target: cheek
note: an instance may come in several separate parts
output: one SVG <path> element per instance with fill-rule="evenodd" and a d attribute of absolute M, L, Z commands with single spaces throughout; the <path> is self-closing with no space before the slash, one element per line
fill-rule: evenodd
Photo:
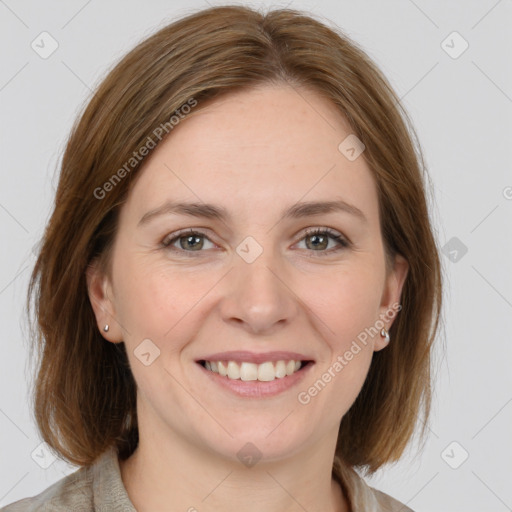
<path fill-rule="evenodd" d="M 381 295 L 380 277 L 376 270 L 367 270 L 372 265 L 354 266 L 332 274 L 322 287 L 310 287 L 304 297 L 308 297 L 308 305 L 324 324 L 324 331 L 333 352 L 342 353 L 349 349 L 353 340 L 377 321 Z"/>
<path fill-rule="evenodd" d="M 169 262 L 156 262 L 144 257 L 135 257 L 130 262 L 127 258 L 117 266 L 116 307 L 118 318 L 127 332 L 128 343 L 135 344 L 140 340 L 147 338 L 154 339 L 159 346 L 177 331 L 183 329 L 184 320 L 194 316 L 201 300 L 215 282 L 214 276 L 203 273 L 201 275 L 188 271 L 177 269 L 169 270 Z"/>
<path fill-rule="evenodd" d="M 138 386 L 149 402 L 158 401 L 155 397 L 169 397 L 179 402 L 179 393 L 173 394 L 169 372 L 174 372 L 181 351 L 200 324 L 198 316 L 201 312 L 201 299 L 213 285 L 209 279 L 194 277 L 188 272 L 174 269 L 171 273 L 168 263 L 151 261 L 145 257 L 134 258 L 130 261 L 126 259 L 117 266 L 116 306 L 119 320 L 125 331 L 125 340 L 132 371 Z M 147 367 L 138 360 L 139 355 L 149 351 L 152 361 Z M 145 341 L 150 340 L 157 348 Z M 186 408 L 187 404 L 183 402 L 182 407 Z"/>
<path fill-rule="evenodd" d="M 301 390 L 302 394 L 298 396 L 300 404 L 314 404 L 310 410 L 326 411 L 326 417 L 331 421 L 338 421 L 352 405 L 359 394 L 367 376 L 373 354 L 373 337 L 367 334 L 378 318 L 378 307 L 380 302 L 379 287 L 376 283 L 376 275 L 352 272 L 330 280 L 328 285 L 320 292 L 309 295 L 309 306 L 319 320 L 317 324 L 327 348 L 318 364 L 318 368 L 314 378 Z M 378 335 L 375 329 L 372 336 Z"/>
<path fill-rule="evenodd" d="M 301 297 L 311 312 L 310 318 L 315 321 L 317 330 L 325 342 L 327 350 L 322 352 L 322 358 L 318 361 L 318 368 L 314 378 L 301 390 L 302 394 L 298 397 L 301 404 L 311 404 L 320 410 L 328 410 L 332 421 L 339 420 L 340 415 L 348 410 L 357 397 L 365 381 L 373 357 L 372 338 L 366 332 L 377 322 L 381 291 L 379 265 L 367 263 L 359 265 L 354 265 L 330 274 L 328 279 L 323 280 L 324 286 L 318 286 L 318 282 L 303 282 Z"/>

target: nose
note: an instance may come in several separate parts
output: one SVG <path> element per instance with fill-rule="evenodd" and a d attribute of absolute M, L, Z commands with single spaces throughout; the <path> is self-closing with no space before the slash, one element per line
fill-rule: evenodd
<path fill-rule="evenodd" d="M 236 255 L 233 269 L 226 276 L 227 281 L 224 295 L 220 308 L 223 321 L 241 327 L 251 334 L 266 334 L 270 335 L 289 324 L 299 313 L 299 302 L 282 269 L 272 257 L 269 251 L 264 251 L 254 262 L 248 263 Z"/>

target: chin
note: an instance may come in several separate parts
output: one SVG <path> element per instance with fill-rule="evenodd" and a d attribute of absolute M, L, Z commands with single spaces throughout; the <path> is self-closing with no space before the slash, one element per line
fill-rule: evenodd
<path fill-rule="evenodd" d="M 295 454 L 303 447 L 307 440 L 304 434 L 304 429 L 295 429 L 288 424 L 287 420 L 283 421 L 286 416 L 280 415 L 275 422 L 263 421 L 254 421 L 250 427 L 244 421 L 236 424 L 225 425 L 232 437 L 225 433 L 221 439 L 217 437 L 204 440 L 210 446 L 211 450 L 228 459 L 238 461 L 245 464 L 245 460 L 272 461 L 285 459 Z"/>

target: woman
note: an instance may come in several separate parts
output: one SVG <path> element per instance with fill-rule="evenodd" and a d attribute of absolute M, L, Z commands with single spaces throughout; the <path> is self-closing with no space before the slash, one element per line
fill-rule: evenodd
<path fill-rule="evenodd" d="M 366 484 L 359 472 L 370 474 L 401 456 L 423 412 L 423 435 L 430 408 L 430 357 L 441 314 L 441 267 L 427 209 L 421 151 L 412 141 L 413 128 L 387 81 L 367 55 L 346 37 L 296 10 L 273 10 L 264 15 L 244 6 L 206 9 L 167 26 L 134 48 L 107 76 L 75 125 L 64 154 L 55 205 L 30 282 L 29 297 L 34 297 L 37 326 L 34 336 L 41 358 L 33 402 L 37 423 L 44 441 L 68 461 L 83 467 L 37 495 L 6 506 L 7 512 L 44 507 L 48 510 L 227 511 L 368 511 L 411 510 L 405 505 Z"/>

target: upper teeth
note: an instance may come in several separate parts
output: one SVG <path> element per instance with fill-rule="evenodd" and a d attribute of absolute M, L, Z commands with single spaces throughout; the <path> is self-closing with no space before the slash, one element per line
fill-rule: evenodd
<path fill-rule="evenodd" d="M 301 361 L 289 360 L 290 361 L 279 360 L 274 363 L 270 361 L 258 364 L 247 362 L 238 363 L 234 361 L 205 361 L 205 367 L 213 372 L 218 373 L 222 376 L 226 376 L 230 379 L 248 381 L 256 380 L 263 381 L 271 381 L 277 378 L 282 378 L 295 372 L 301 368 Z"/>

